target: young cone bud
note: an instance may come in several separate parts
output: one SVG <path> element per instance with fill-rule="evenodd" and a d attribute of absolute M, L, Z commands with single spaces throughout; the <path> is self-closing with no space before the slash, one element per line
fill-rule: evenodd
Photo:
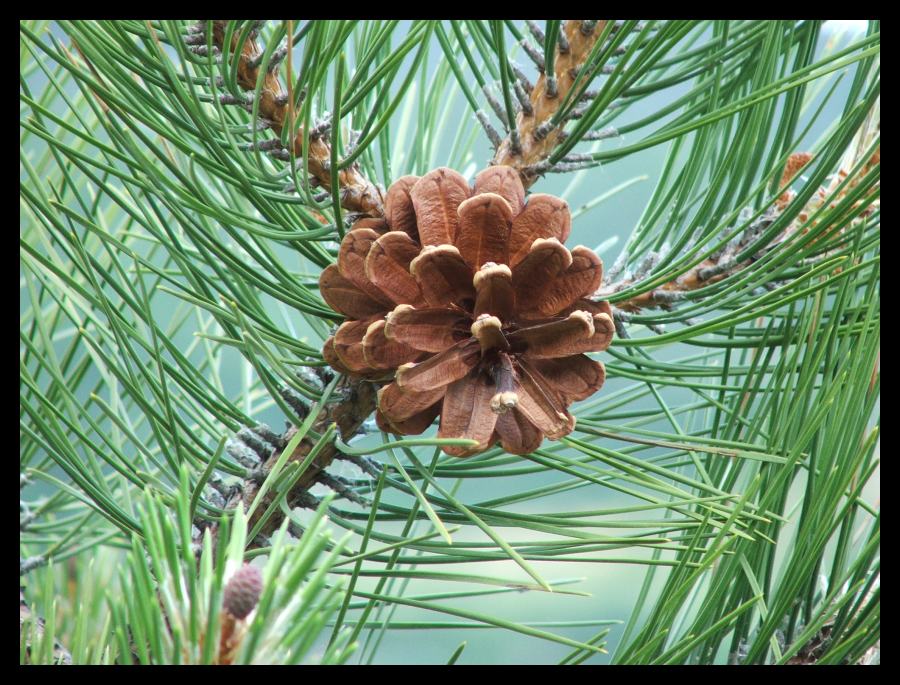
<path fill-rule="evenodd" d="M 237 619 L 245 619 L 257 605 L 262 591 L 262 577 L 258 568 L 245 563 L 232 577 L 225 586 L 223 597 L 223 609 L 229 613 Z"/>

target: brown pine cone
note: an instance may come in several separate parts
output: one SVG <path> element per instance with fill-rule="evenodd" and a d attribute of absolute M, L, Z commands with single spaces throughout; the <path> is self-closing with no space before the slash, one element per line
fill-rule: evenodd
<path fill-rule="evenodd" d="M 575 427 L 567 406 L 592 394 L 605 382 L 604 366 L 583 354 L 607 349 L 615 331 L 608 303 L 586 300 L 600 287 L 603 264 L 593 251 L 580 245 L 569 251 L 563 244 L 570 232 L 571 220 L 567 203 L 551 195 L 533 194 L 527 200 L 518 173 L 508 166 L 494 166 L 479 173 L 472 189 L 459 173 L 442 167 L 421 177 L 405 176 L 390 186 L 385 199 L 385 219 L 362 219 L 343 239 L 337 264 L 325 268 L 319 282 L 325 302 L 348 319 L 324 345 L 323 356 L 337 370 L 358 377 L 392 381 L 379 391 L 377 421 L 383 430 L 397 434 L 420 434 L 440 415 L 438 437 L 476 439 L 477 448 L 444 446 L 445 453 L 467 457 L 500 442 L 506 451 L 522 455 L 536 450 L 544 437 L 559 439 Z"/>

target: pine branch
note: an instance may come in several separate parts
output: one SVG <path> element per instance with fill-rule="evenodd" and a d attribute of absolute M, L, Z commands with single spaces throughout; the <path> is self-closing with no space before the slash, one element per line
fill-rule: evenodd
<path fill-rule="evenodd" d="M 376 387 L 370 381 L 345 378 L 339 381 L 335 391 L 339 398 L 337 402 L 326 404 L 313 424 L 310 433 L 324 434 L 331 424 L 336 424 L 343 439 L 347 441 L 358 432 L 367 418 L 376 410 Z M 224 507 L 233 508 L 240 504 L 246 512 L 254 502 L 265 480 L 281 456 L 285 447 L 297 432 L 296 427 L 291 427 L 283 434 L 273 439 L 267 432 L 269 427 L 261 426 L 252 431 L 246 430 L 240 432 L 237 437 L 262 459 L 260 467 L 250 470 L 241 486 L 233 489 Z M 316 484 L 324 484 L 349 499 L 353 497 L 340 481 L 325 472 L 334 460 L 342 456 L 332 442 L 324 446 L 284 499 L 289 507 L 314 507 L 319 501 L 310 496 L 309 490 Z M 312 435 L 307 435 L 288 458 L 287 463 L 302 462 L 309 454 L 316 442 Z M 278 494 L 269 490 L 258 505 L 249 521 L 250 529 L 254 526 Z M 259 538 L 269 537 L 285 519 L 280 511 L 276 511 L 261 529 Z M 218 526 L 211 526 L 211 532 L 215 541 L 218 533 Z M 250 540 L 249 547 L 259 546 L 258 541 Z M 202 535 L 202 530 L 197 537 L 198 542 Z"/>
<path fill-rule="evenodd" d="M 507 136 L 499 146 L 491 163 L 511 166 L 519 171 L 526 189 L 532 185 L 542 173 L 555 170 L 544 165 L 563 135 L 564 121 L 554 127 L 549 123 L 574 85 L 579 69 L 583 66 L 596 42 L 602 33 L 607 22 L 568 20 L 562 28 L 555 49 L 557 53 L 553 62 L 554 74 L 550 80 L 542 71 L 532 89 L 530 96 L 530 111 L 522 110 L 516 118 L 516 133 L 521 146 L 521 152 L 516 152 L 514 136 Z M 544 62 L 539 55 L 527 52 L 542 70 Z M 527 40 L 522 43 L 528 49 Z"/>
<path fill-rule="evenodd" d="M 650 308 L 669 308 L 688 293 L 722 280 L 743 270 L 799 232 L 806 233 L 811 227 L 804 228 L 811 214 L 827 202 L 833 207 L 876 165 L 880 163 L 880 146 L 858 173 L 839 193 L 836 188 L 845 180 L 858 159 L 850 153 L 827 188 L 819 188 L 785 229 L 762 250 L 747 259 L 739 261 L 734 258 L 748 246 L 790 206 L 796 194 L 790 190 L 784 191 L 771 208 L 754 222 L 736 239 L 731 241 L 725 248 L 668 283 L 615 304 L 618 310 L 634 313 Z M 653 267 L 654 252 L 630 276 L 603 286 L 595 295 L 596 300 L 606 300 L 612 295 L 642 280 Z M 813 158 L 810 153 L 793 153 L 786 162 L 779 187 L 787 186 Z M 863 217 L 871 214 L 877 205 L 877 201 L 863 211 Z M 855 154 L 863 152 L 856 145 Z M 873 130 L 870 134 L 870 143 L 875 134 Z M 828 257 L 827 252 L 818 259 Z M 829 232 L 828 237 L 833 237 L 833 232 Z"/>
<path fill-rule="evenodd" d="M 566 156 L 558 166 L 550 167 L 546 161 L 556 144 L 565 136 L 561 126 L 550 130 L 548 123 L 561 102 L 572 87 L 577 73 L 603 29 L 588 22 L 569 21 L 564 27 L 566 52 L 559 50 L 555 64 L 558 91 L 555 97 L 546 97 L 544 74 L 540 76 L 531 93 L 532 114 L 520 111 L 515 125 L 524 145 L 521 154 L 513 154 L 513 139 L 510 135 L 499 144 L 495 162 L 512 166 L 528 176 L 527 184 L 533 183 L 541 173 L 576 169 L 591 162 L 576 155 Z M 787 205 L 783 204 L 765 214 L 725 249 L 669 283 L 617 304 L 617 329 L 622 337 L 627 313 L 649 308 L 670 308 L 688 292 L 724 279 L 753 263 L 760 255 L 738 262 L 733 258 L 772 223 Z M 337 424 L 345 441 L 356 434 L 375 408 L 375 386 L 368 381 L 343 378 L 340 385 L 341 399 L 327 406 L 314 423 L 310 434 L 322 434 L 332 422 Z M 293 487 L 285 499 L 289 507 L 315 506 L 308 490 L 318 483 L 334 488 L 339 483 L 325 471 L 339 454 L 333 445 L 327 445 Z M 273 451 L 255 449 L 262 463 L 250 471 L 242 486 L 234 491 L 226 506 L 233 507 L 241 503 L 246 510 L 254 501 L 265 479 L 281 455 L 282 448 L 297 430 L 292 428 L 279 438 L 280 448 Z M 596 295 L 597 299 L 604 299 L 642 280 L 652 268 L 651 259 L 629 277 L 604 287 Z M 289 458 L 287 462 L 300 462 L 309 454 L 316 441 L 307 436 Z M 782 179 L 783 186 L 803 168 L 797 157 L 791 156 Z M 250 523 L 252 527 L 276 496 L 269 492 L 257 506 Z M 261 537 L 268 536 L 284 519 L 277 511 L 260 531 Z M 799 224 L 795 221 L 766 250 L 770 249 L 789 237 Z M 315 131 L 317 141 L 327 132 L 327 125 L 320 124 Z M 296 406 L 286 397 L 301 419 L 306 415 L 306 408 Z M 503 120 L 501 106 L 496 103 L 498 117 Z M 344 496 L 350 497 L 350 490 L 339 488 Z"/>
<path fill-rule="evenodd" d="M 759 254 L 750 259 L 739 262 L 735 261 L 734 255 L 748 245 L 777 218 L 776 212 L 767 212 L 745 230 L 738 240 L 733 242 L 719 254 L 705 260 L 677 278 L 661 286 L 624 301 L 616 303 L 616 307 L 622 311 L 634 313 L 646 308 L 671 308 L 674 303 L 682 299 L 689 292 L 722 280 L 748 266 L 763 255 Z M 602 287 L 595 295 L 596 300 L 607 300 L 612 295 L 643 280 L 652 268 L 652 263 L 658 255 L 652 252 L 632 275 Z M 786 239 L 789 235 L 787 229 L 780 239 Z"/>
<path fill-rule="evenodd" d="M 383 199 L 380 189 L 363 176 L 356 163 L 338 172 L 341 206 L 348 210 L 375 217 L 383 215 Z M 258 111 L 261 119 L 279 136 L 291 114 L 296 120 L 297 114 L 293 110 L 271 62 L 263 78 L 263 83 L 259 97 Z M 331 173 L 330 169 L 331 149 L 324 136 L 331 123 L 329 119 L 326 126 L 318 126 L 309 132 L 308 171 L 329 194 L 331 190 Z M 254 92 L 259 76 L 260 61 L 264 51 L 257 44 L 255 32 L 242 44 L 237 73 L 237 83 L 246 91 Z M 223 47 L 226 20 L 213 20 L 213 45 L 221 51 Z M 295 158 L 303 158 L 303 128 L 299 126 L 292 146 Z M 282 59 L 287 51 L 282 48 L 272 57 L 273 61 Z M 231 49 L 237 49 L 239 36 L 234 34 Z M 200 23 L 199 28 L 205 32 L 206 23 Z"/>
<path fill-rule="evenodd" d="M 519 95 L 521 106 L 514 129 L 502 142 L 494 131 L 497 153 L 493 163 L 510 165 L 522 172 L 527 167 L 542 163 L 549 155 L 562 133 L 562 126 L 548 133 L 535 134 L 539 124 L 546 124 L 574 84 L 577 73 L 602 31 L 605 23 L 569 21 L 560 33 L 556 48 L 560 54 L 555 61 L 556 89 L 553 98 L 545 97 L 546 80 L 543 73 L 533 88 L 529 99 L 524 92 Z M 321 434 L 335 422 L 345 440 L 355 435 L 376 407 L 376 387 L 369 381 L 343 378 L 339 389 L 343 396 L 341 400 L 327 406 L 314 423 L 311 433 Z M 339 454 L 333 445 L 327 445 L 303 474 L 286 498 L 288 507 L 310 505 L 309 488 L 318 483 L 335 488 L 345 497 L 353 499 L 352 492 L 326 473 L 326 469 Z M 248 509 L 259 492 L 262 481 L 259 477 L 248 477 L 227 503 L 228 508 L 241 504 Z M 246 89 L 256 88 L 256 72 L 251 72 L 244 64 L 244 60 L 259 53 L 254 42 L 248 41 L 242 51 L 242 62 L 238 70 L 238 82 Z M 262 109 L 267 97 L 261 95 L 260 114 L 273 121 L 273 128 L 279 131 L 286 115 L 273 104 L 269 109 Z M 289 458 L 288 462 L 301 462 L 309 453 L 316 442 L 307 436 Z M 281 455 L 279 449 L 267 456 L 261 455 L 264 464 L 253 472 L 256 476 L 268 474 Z M 251 528 L 276 495 L 269 493 L 256 508 L 250 522 Z M 261 530 L 261 537 L 270 534 L 284 519 L 277 511 Z M 483 91 L 501 122 L 505 120 L 504 111 L 486 86 Z M 313 171 L 314 155 L 310 153 L 310 170 L 326 189 L 329 178 L 321 177 Z M 215 28 L 218 45 L 223 39 L 224 23 L 216 21 Z M 478 112 L 480 120 L 490 135 L 493 130 L 483 113 Z M 292 428 L 281 437 L 282 445 L 289 441 L 296 429 Z M 383 208 L 379 206 L 366 212 L 372 216 L 383 214 Z M 539 175 L 533 172 L 526 181 L 526 186 L 534 182 Z M 569 166 L 583 162 L 566 158 L 563 163 Z M 320 136 L 316 136 L 315 143 L 327 149 Z M 525 149 L 517 151 L 520 135 Z M 267 87 L 273 78 L 271 74 L 267 74 Z M 328 161 L 327 153 L 319 158 Z M 273 88 L 280 88 L 276 79 Z"/>

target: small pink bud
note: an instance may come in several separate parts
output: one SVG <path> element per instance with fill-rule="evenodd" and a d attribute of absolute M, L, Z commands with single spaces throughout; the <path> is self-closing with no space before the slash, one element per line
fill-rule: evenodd
<path fill-rule="evenodd" d="M 233 575 L 226 585 L 223 594 L 223 608 L 237 619 L 243 619 L 251 613 L 258 603 L 262 589 L 262 576 L 258 568 L 249 564 L 245 564 Z"/>

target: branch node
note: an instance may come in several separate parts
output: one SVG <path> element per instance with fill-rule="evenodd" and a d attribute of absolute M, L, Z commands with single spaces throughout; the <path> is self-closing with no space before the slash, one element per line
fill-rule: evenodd
<path fill-rule="evenodd" d="M 277 49 L 273 52 L 267 71 L 271 73 L 275 71 L 288 53 L 288 47 L 284 46 Z"/>
<path fill-rule="evenodd" d="M 20 501 L 20 511 L 25 513 L 20 517 L 20 531 L 25 531 L 36 517 L 36 513 L 32 512 L 26 502 Z"/>
<path fill-rule="evenodd" d="M 320 471 L 316 476 L 316 481 L 321 484 L 326 486 L 333 490 L 342 497 L 356 504 L 363 506 L 367 506 L 367 501 L 355 492 L 344 479 L 330 474 L 324 471 Z"/>
<path fill-rule="evenodd" d="M 269 472 L 262 466 L 261 466 L 247 470 L 246 479 L 254 482 L 260 485 L 264 482 Z"/>
<path fill-rule="evenodd" d="M 302 421 L 308 416 L 310 409 L 309 404 L 291 388 L 284 386 L 280 388 L 280 394 L 285 401 L 293 410 L 297 418 Z"/>
<path fill-rule="evenodd" d="M 252 92 L 245 95 L 234 95 L 226 93 L 219 96 L 219 102 L 223 105 L 237 105 L 249 110 L 252 109 L 253 98 L 253 94 Z"/>
<path fill-rule="evenodd" d="M 513 82 L 514 91 L 522 111 L 525 116 L 532 116 L 535 114 L 529 97 L 518 80 Z"/>
<path fill-rule="evenodd" d="M 660 254 L 652 250 L 637 267 L 633 279 L 637 281 L 643 280 L 655 267 L 660 262 Z"/>
<path fill-rule="evenodd" d="M 522 151 L 521 141 L 518 130 L 514 127 L 510 132 L 510 150 L 513 155 L 521 155 Z"/>
<path fill-rule="evenodd" d="M 551 74 L 546 76 L 545 87 L 545 97 L 550 98 L 554 98 L 558 97 L 558 90 L 556 77 Z"/>
<path fill-rule="evenodd" d="M 525 39 L 521 39 L 520 44 L 529 58 L 530 58 L 537 68 L 539 72 L 544 73 L 544 57 Z"/>
<path fill-rule="evenodd" d="M 616 127 L 612 126 L 599 130 L 593 130 L 586 133 L 582 140 L 587 140 L 592 141 L 601 140 L 609 138 L 618 137 L 620 134 Z"/>
<path fill-rule="evenodd" d="M 38 555 L 30 557 L 24 559 L 20 559 L 20 576 L 26 574 L 30 571 L 45 565 L 48 561 L 45 557 Z"/>
<path fill-rule="evenodd" d="M 651 292 L 651 297 L 652 301 L 659 304 L 670 304 L 680 300 L 684 299 L 685 293 L 681 291 L 657 289 Z"/>
<path fill-rule="evenodd" d="M 252 39 L 256 39 L 259 33 L 262 28 L 267 22 L 267 20 L 254 20 L 252 23 L 252 27 L 248 36 Z"/>
<path fill-rule="evenodd" d="M 302 366 L 297 368 L 294 375 L 300 380 L 313 386 L 319 389 L 323 389 L 326 384 L 327 386 L 327 381 L 323 383 L 323 381 L 318 374 L 309 367 Z M 324 367 L 315 367 L 319 369 Z M 363 216 L 361 213 L 360 218 Z"/>
<path fill-rule="evenodd" d="M 698 280 L 705 281 L 723 274 L 732 269 L 737 263 L 733 257 L 725 257 L 716 265 L 699 269 L 697 273 Z"/>
<path fill-rule="evenodd" d="M 590 106 L 590 103 L 587 103 L 580 106 L 571 108 L 566 116 L 564 117 L 564 121 L 567 121 L 575 119 L 580 119 L 586 112 Z"/>
<path fill-rule="evenodd" d="M 321 500 L 317 497 L 305 490 L 298 491 L 292 502 L 293 506 L 296 506 L 315 510 L 319 507 Z"/>
<path fill-rule="evenodd" d="M 590 153 L 569 153 L 563 157 L 561 161 L 565 163 L 590 162 L 595 161 Z"/>
<path fill-rule="evenodd" d="M 257 141 L 255 144 L 251 142 L 243 144 L 239 147 L 243 150 L 248 151 L 252 151 L 256 150 L 261 151 L 272 151 L 283 150 L 284 146 L 278 138 L 271 138 L 265 140 Z"/>
<path fill-rule="evenodd" d="M 534 90 L 534 86 L 518 64 L 511 62 L 512 69 L 518 81 L 525 92 L 530 92 Z"/>
<path fill-rule="evenodd" d="M 495 150 L 502 144 L 502 138 L 489 121 L 487 116 L 484 111 L 478 110 L 475 114 L 484 129 L 486 134 Z"/>
<path fill-rule="evenodd" d="M 549 120 L 544 122 L 535 128 L 532 135 L 535 140 L 539 142 L 542 141 L 553 129 L 554 127 Z"/>
<path fill-rule="evenodd" d="M 364 457 L 353 455 L 338 453 L 337 458 L 352 463 L 369 475 L 376 478 L 380 476 L 382 470 L 379 464 L 375 461 L 368 457 Z"/>
<path fill-rule="evenodd" d="M 310 131 L 308 140 L 313 141 L 326 136 L 330 133 L 332 122 L 330 114 L 326 113 L 322 120 L 319 121 Z"/>
<path fill-rule="evenodd" d="M 283 437 L 266 424 L 260 423 L 255 426 L 254 430 L 255 434 L 259 436 L 279 449 L 283 449 L 287 442 Z"/>
<path fill-rule="evenodd" d="M 276 68 L 281 59 L 283 59 L 287 52 L 286 48 L 280 47 L 273 52 L 267 69 L 271 72 L 273 69 L 273 64 Z M 261 65 L 265 54 L 264 52 L 260 52 L 259 54 L 246 60 L 246 67 L 250 70 L 256 70 Z"/>
<path fill-rule="evenodd" d="M 506 112 L 491 91 L 491 86 L 486 82 L 482 89 L 484 95 L 495 114 L 502 124 L 505 131 L 509 130 L 506 121 Z"/>
<path fill-rule="evenodd" d="M 535 22 L 530 20 L 526 20 L 526 24 L 529 30 L 534 38 L 539 44 L 543 44 L 545 40 L 545 35 L 543 31 Z"/>
<path fill-rule="evenodd" d="M 249 124 L 247 127 L 248 132 L 261 131 L 267 130 L 273 126 L 274 122 L 264 117 L 258 117 L 256 124 Z"/>
<path fill-rule="evenodd" d="M 246 468 L 254 468 L 260 463 L 260 455 L 241 440 L 230 438 L 226 443 L 225 452 Z"/>
<path fill-rule="evenodd" d="M 208 45 L 204 43 L 203 45 L 189 46 L 189 51 L 199 56 L 204 57 L 210 54 L 210 49 Z M 217 62 L 221 60 L 221 52 L 217 45 L 212 46 L 212 54 L 216 59 Z"/>
<path fill-rule="evenodd" d="M 261 461 L 268 459 L 275 450 L 276 446 L 267 440 L 250 427 L 242 427 L 238 432 L 235 437 L 254 452 L 257 454 Z"/>
<path fill-rule="evenodd" d="M 550 170 L 551 166 L 550 163 L 545 160 L 536 163 L 525 168 L 525 172 L 530 176 L 534 176 L 539 175 L 545 173 Z"/>
<path fill-rule="evenodd" d="M 226 483 L 224 479 L 217 473 L 213 472 L 207 480 L 207 484 L 216 492 L 221 496 L 222 502 L 223 509 L 228 503 L 241 489 L 239 485 Z"/>
<path fill-rule="evenodd" d="M 567 162 L 562 161 L 550 166 L 546 171 L 550 173 L 566 173 L 595 167 L 600 165 L 594 161 Z"/>
<path fill-rule="evenodd" d="M 630 336 L 625 326 L 626 322 L 630 321 L 630 317 L 626 317 L 626 313 L 616 308 L 613 308 L 613 320 L 617 336 L 622 339 L 630 339 Z"/>

